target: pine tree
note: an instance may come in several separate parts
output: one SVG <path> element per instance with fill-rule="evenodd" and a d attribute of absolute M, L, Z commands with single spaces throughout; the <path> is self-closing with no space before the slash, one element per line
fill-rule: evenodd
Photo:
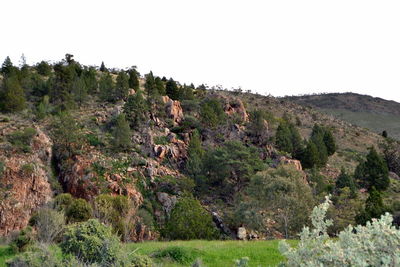
<path fill-rule="evenodd" d="M 72 93 L 74 97 L 75 102 L 80 106 L 84 103 L 87 97 L 87 89 L 85 81 L 84 82 L 83 78 L 79 78 L 77 77 L 74 81 L 72 85 Z"/>
<path fill-rule="evenodd" d="M 358 169 L 355 174 L 357 178 L 362 180 L 369 189 L 373 187 L 377 190 L 381 191 L 382 190 L 386 190 L 389 186 L 390 180 L 388 174 L 388 168 L 386 163 L 382 157 L 378 154 L 375 148 L 371 147 L 369 153 L 366 158 L 366 161 L 362 163 L 357 167 Z"/>
<path fill-rule="evenodd" d="M 16 67 L 14 67 L 12 62 L 9 56 L 7 56 L 2 65 L 1 72 L 4 76 L 10 76 L 16 72 Z"/>
<path fill-rule="evenodd" d="M 175 100 L 179 100 L 180 98 L 179 89 L 175 81 L 171 78 L 167 81 L 166 86 L 166 93 L 171 99 Z"/>
<path fill-rule="evenodd" d="M 357 224 L 365 225 L 369 220 L 370 222 L 372 218 L 378 218 L 382 215 L 389 210 L 383 203 L 381 192 L 375 189 L 375 187 L 372 187 L 369 192 L 369 196 L 366 201 L 364 210 L 361 212 L 356 216 L 356 220 Z"/>
<path fill-rule="evenodd" d="M 129 87 L 135 90 L 136 92 L 139 88 L 139 75 L 136 69 L 134 68 L 133 68 L 128 71 L 129 77 Z"/>
<path fill-rule="evenodd" d="M 115 99 L 113 97 L 114 95 L 114 88 L 115 86 L 111 76 L 110 73 L 105 73 L 100 77 L 99 84 L 99 95 L 101 100 L 111 102 Z"/>
<path fill-rule="evenodd" d="M 24 109 L 26 104 L 25 94 L 23 89 L 20 84 L 16 76 L 12 76 L 5 79 L 3 83 L 3 87 L 0 93 L 0 109 L 6 112 L 15 112 L 20 111 Z"/>
<path fill-rule="evenodd" d="M 292 143 L 292 151 L 291 153 L 293 157 L 298 159 L 300 158 L 304 148 L 303 142 L 300 134 L 298 130 L 293 123 L 290 123 L 288 127 L 289 127 L 291 143 Z"/>
<path fill-rule="evenodd" d="M 161 77 L 156 77 L 155 80 L 155 85 L 159 94 L 159 95 L 164 96 L 166 95 L 166 91 L 164 83 L 160 78 Z"/>
<path fill-rule="evenodd" d="M 131 146 L 131 130 L 128 123 L 125 118 L 125 116 L 123 113 L 119 115 L 118 116 L 116 120 L 116 125 L 113 134 L 114 139 L 113 142 L 114 147 L 116 150 L 120 150 L 124 151 L 128 150 Z"/>
<path fill-rule="evenodd" d="M 124 71 L 120 71 L 118 75 L 116 80 L 115 93 L 114 99 L 117 100 L 124 100 L 128 97 L 129 91 L 129 79 L 127 75 Z"/>
<path fill-rule="evenodd" d="M 124 112 L 126 116 L 126 118 L 130 123 L 130 124 L 133 128 L 137 128 L 139 126 L 145 121 L 148 108 L 147 104 L 144 98 L 143 97 L 141 90 L 139 90 L 133 95 L 129 96 L 127 101 L 124 106 Z"/>
<path fill-rule="evenodd" d="M 319 154 L 316 145 L 311 141 L 309 141 L 301 158 L 301 162 L 303 167 L 306 168 L 313 168 L 318 163 L 319 159 Z"/>
<path fill-rule="evenodd" d="M 347 187 L 352 191 L 350 192 L 355 193 L 355 189 L 356 189 L 354 180 L 352 176 L 348 174 L 344 168 L 342 168 L 341 171 L 340 175 L 337 177 L 336 182 L 336 187 L 337 189 L 341 189 L 345 187 Z"/>
<path fill-rule="evenodd" d="M 334 154 L 336 150 L 336 145 L 335 140 L 332 133 L 329 129 L 325 129 L 324 135 L 323 138 L 324 143 L 327 149 L 328 156 L 330 156 Z"/>
<path fill-rule="evenodd" d="M 275 141 L 276 147 L 280 150 L 288 153 L 292 153 L 293 152 L 292 135 L 288 126 L 288 122 L 284 121 L 279 124 L 279 125 L 276 132 Z"/>
<path fill-rule="evenodd" d="M 105 66 L 104 62 L 102 61 L 101 65 L 99 70 L 102 72 L 107 72 L 107 68 Z"/>
<path fill-rule="evenodd" d="M 186 163 L 186 170 L 189 175 L 195 179 L 197 178 L 197 176 L 201 174 L 202 170 L 202 162 L 205 152 L 201 145 L 201 140 L 199 132 L 198 132 L 196 128 L 193 132 L 192 137 L 189 144 L 188 151 L 188 159 Z"/>
<path fill-rule="evenodd" d="M 153 74 L 151 71 L 149 74 L 145 75 L 146 80 L 145 83 L 145 88 L 148 98 L 149 101 L 151 99 L 149 98 L 156 96 L 154 95 L 158 95 L 158 91 L 155 83 L 155 79 Z"/>
<path fill-rule="evenodd" d="M 314 143 L 317 149 L 318 155 L 318 160 L 316 163 L 318 167 L 324 167 L 326 164 L 328 160 L 328 153 L 326 145 L 324 141 L 325 131 L 325 129 L 321 126 L 317 124 L 315 124 L 312 131 L 310 139 L 311 140 L 309 141 Z"/>

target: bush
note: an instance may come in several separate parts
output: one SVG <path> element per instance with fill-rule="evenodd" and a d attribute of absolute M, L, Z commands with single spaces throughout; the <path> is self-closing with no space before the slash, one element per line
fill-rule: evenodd
<path fill-rule="evenodd" d="M 118 253 L 121 248 L 118 238 L 112 234 L 111 228 L 104 225 L 95 219 L 91 219 L 86 222 L 69 226 L 64 234 L 64 238 L 60 246 L 64 254 L 73 254 L 81 260 L 88 263 L 98 263 L 104 265 L 111 265 L 117 262 L 118 258 Z"/>
<path fill-rule="evenodd" d="M 188 240 L 193 239 L 212 239 L 217 237 L 217 233 L 214 227 L 211 215 L 200 205 L 199 201 L 193 198 L 189 197 L 184 197 L 178 201 L 176 205 L 172 211 L 164 232 L 166 236 L 172 239 Z"/>
<path fill-rule="evenodd" d="M 145 255 L 140 255 L 136 254 L 130 259 L 131 265 L 129 266 L 134 267 L 150 267 L 154 266 L 154 264 L 152 260 L 149 256 Z"/>
<path fill-rule="evenodd" d="M 10 260 L 6 263 L 8 267 L 57 267 L 66 266 L 62 262 L 47 246 L 43 245 L 39 245 L 24 253 L 18 255 Z"/>
<path fill-rule="evenodd" d="M 52 209 L 46 208 L 41 208 L 35 215 L 33 224 L 36 228 L 37 232 L 37 240 L 46 243 L 50 243 L 56 240 L 59 236 L 63 230 L 65 223 L 65 219 L 64 214 L 58 211 Z"/>
<path fill-rule="evenodd" d="M 75 199 L 71 204 L 66 210 L 67 221 L 70 223 L 73 222 L 81 222 L 86 221 L 92 217 L 92 209 L 90 205 L 86 200 L 82 199 Z"/>
<path fill-rule="evenodd" d="M 8 136 L 8 141 L 18 150 L 27 153 L 31 151 L 30 146 L 30 144 L 32 139 L 36 134 L 36 130 L 32 128 L 26 128 L 22 131 L 18 131 L 14 132 Z"/>
<path fill-rule="evenodd" d="M 327 229 L 332 224 L 332 220 L 325 220 L 326 213 L 331 203 L 327 196 L 326 202 L 314 208 L 311 217 L 312 223 L 314 230 L 306 226 L 300 234 L 300 241 L 296 248 L 291 248 L 284 240 L 280 244 L 280 252 L 287 257 L 287 262 L 281 264 L 281 266 L 378 266 L 397 266 L 400 261 L 400 230 L 395 228 L 392 224 L 393 219 L 390 214 L 383 215 L 380 220 L 374 219 L 365 226 L 350 226 L 345 230 L 340 233 L 337 239 L 331 239 L 327 233 Z"/>
<path fill-rule="evenodd" d="M 2 177 L 3 173 L 5 170 L 5 163 L 4 162 L 0 160 L 0 179 Z"/>
<path fill-rule="evenodd" d="M 16 252 L 23 252 L 27 250 L 33 243 L 35 238 L 34 235 L 32 228 L 29 226 L 22 230 L 21 230 L 19 234 L 15 237 L 11 243 L 11 248 Z"/>
<path fill-rule="evenodd" d="M 198 250 L 190 248 L 175 246 L 171 246 L 173 247 L 169 247 L 156 251 L 152 256 L 156 258 L 167 258 L 181 264 L 187 264 L 193 262 L 199 255 L 200 254 Z"/>
<path fill-rule="evenodd" d="M 66 211 L 68 207 L 72 204 L 74 200 L 71 194 L 67 193 L 63 193 L 56 196 L 54 200 L 54 208 L 58 210 L 59 211 Z"/>

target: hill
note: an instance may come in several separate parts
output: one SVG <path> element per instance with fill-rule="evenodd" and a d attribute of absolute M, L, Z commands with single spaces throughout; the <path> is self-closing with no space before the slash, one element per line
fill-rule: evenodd
<path fill-rule="evenodd" d="M 377 133 L 382 133 L 382 131 L 386 130 L 390 136 L 399 140 L 400 140 L 400 103 L 370 96 L 351 93 L 330 93 L 328 94 L 296 96 L 285 97 L 286 100 L 302 105 L 314 107 L 320 111 L 364 128 L 367 128 Z"/>

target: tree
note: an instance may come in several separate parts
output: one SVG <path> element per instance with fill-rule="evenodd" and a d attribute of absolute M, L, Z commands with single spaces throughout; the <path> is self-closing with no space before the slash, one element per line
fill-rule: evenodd
<path fill-rule="evenodd" d="M 17 68 L 13 66 L 13 64 L 9 56 L 7 56 L 2 65 L 1 70 L 0 72 L 5 76 L 11 76 L 15 74 L 16 74 Z"/>
<path fill-rule="evenodd" d="M 208 126 L 213 128 L 215 127 L 224 120 L 225 116 L 224 109 L 223 111 L 222 103 L 217 99 L 208 99 L 202 103 L 200 113 L 202 122 Z"/>
<path fill-rule="evenodd" d="M 315 162 L 318 167 L 324 167 L 326 164 L 328 160 L 328 152 L 327 147 L 324 141 L 325 131 L 324 127 L 321 126 L 317 124 L 315 124 L 313 128 L 309 142 L 313 142 L 315 145 L 317 150 L 318 156 L 317 161 Z"/>
<path fill-rule="evenodd" d="M 304 183 L 303 178 L 303 174 L 299 171 L 289 166 L 281 166 L 276 169 L 269 169 L 256 175 L 252 178 L 247 190 L 247 193 L 250 198 L 250 207 L 254 212 L 246 214 L 252 214 L 249 220 L 259 220 L 263 221 L 268 217 L 272 218 L 279 223 L 279 227 L 282 233 L 284 233 L 286 238 L 292 236 L 298 232 L 308 220 L 307 219 L 312 207 L 313 199 L 311 189 L 308 184 Z M 260 222 L 259 224 L 262 228 L 264 224 Z M 260 217 L 260 213 L 265 215 Z"/>
<path fill-rule="evenodd" d="M 51 73 L 52 68 L 50 64 L 49 63 L 45 61 L 42 61 L 35 66 L 37 67 L 35 67 L 38 73 L 43 76 L 49 76 Z"/>
<path fill-rule="evenodd" d="M 114 93 L 114 88 L 115 86 L 112 78 L 109 72 L 106 73 L 101 75 L 99 82 L 99 87 L 100 95 L 99 95 L 101 100 L 110 102 L 114 101 L 114 97 L 113 99 Z"/>
<path fill-rule="evenodd" d="M 152 72 L 148 73 L 150 74 L 145 75 L 145 89 L 147 93 L 148 99 L 149 100 L 153 97 L 157 95 L 158 95 L 158 89 L 157 89 L 154 76 Z"/>
<path fill-rule="evenodd" d="M 134 95 L 130 95 L 127 100 L 127 101 L 124 106 L 124 112 L 126 116 L 126 118 L 129 122 L 131 126 L 131 127 L 136 128 L 142 124 L 145 121 L 148 108 L 147 104 L 144 98 L 143 97 L 141 90 L 138 90 Z"/>
<path fill-rule="evenodd" d="M 60 235 L 64 229 L 65 223 L 65 217 L 63 213 L 49 208 L 41 208 L 35 213 L 33 218 L 34 223 L 33 223 L 36 229 L 37 233 L 37 237 L 40 242 L 51 243 L 55 241 Z"/>
<path fill-rule="evenodd" d="M 166 91 L 164 83 L 160 78 L 161 77 L 156 77 L 155 80 L 155 85 L 159 94 L 159 95 L 163 96 L 166 95 Z"/>
<path fill-rule="evenodd" d="M 250 133 L 255 139 L 257 144 L 264 144 L 266 141 L 267 136 L 268 138 L 268 126 L 267 122 L 265 118 L 265 112 L 262 110 L 256 110 L 250 113 L 250 128 L 249 126 Z"/>
<path fill-rule="evenodd" d="M 124 71 L 120 71 L 122 72 L 119 72 L 116 80 L 115 93 L 114 99 L 117 100 L 124 100 L 128 97 L 129 91 L 129 79 L 127 75 Z"/>
<path fill-rule="evenodd" d="M 365 225 L 368 221 L 370 221 L 374 218 L 378 218 L 386 212 L 389 211 L 388 209 L 383 203 L 381 192 L 380 192 L 373 187 L 369 190 L 369 196 L 366 201 L 364 210 L 359 213 L 356 217 L 356 220 L 357 224 Z"/>
<path fill-rule="evenodd" d="M 119 116 L 118 114 L 116 121 L 116 125 L 113 134 L 114 139 L 113 141 L 113 145 L 116 150 L 120 149 L 124 151 L 128 150 L 131 146 L 131 130 L 127 121 L 124 114 L 120 114 Z"/>
<path fill-rule="evenodd" d="M 307 145 L 301 158 L 301 163 L 304 168 L 312 168 L 317 165 L 317 164 L 319 160 L 318 156 L 318 151 L 316 145 L 311 141 L 310 140 L 307 144 Z"/>
<path fill-rule="evenodd" d="M 382 136 L 385 138 L 389 137 L 388 136 L 388 134 L 386 130 L 385 129 L 382 133 Z"/>
<path fill-rule="evenodd" d="M 205 150 L 202 148 L 201 144 L 201 140 L 199 132 L 195 129 L 192 134 L 188 148 L 187 153 L 188 151 L 188 158 L 186 164 L 186 172 L 192 177 L 196 180 L 201 173 L 202 171 L 202 162 L 205 154 Z"/>
<path fill-rule="evenodd" d="M 336 182 L 335 184 L 337 189 L 341 189 L 345 187 L 348 187 L 354 195 L 356 188 L 355 183 L 353 177 L 347 173 L 345 169 L 343 168 L 342 167 L 340 175 L 337 177 Z"/>
<path fill-rule="evenodd" d="M 85 67 L 82 73 L 81 78 L 84 82 L 86 87 L 86 89 L 89 94 L 93 94 L 97 92 L 98 88 L 98 84 L 96 76 L 97 76 L 97 72 L 95 68 L 93 67 Z"/>
<path fill-rule="evenodd" d="M 104 62 L 102 60 L 101 65 L 99 70 L 102 72 L 107 72 L 108 71 L 106 67 L 105 66 Z"/>
<path fill-rule="evenodd" d="M 4 79 L 2 91 L 1 89 L 0 93 L 0 110 L 7 112 L 15 112 L 20 111 L 24 109 L 26 104 L 25 94 L 23 89 L 20 84 L 16 76 L 12 76 Z"/>
<path fill-rule="evenodd" d="M 325 128 L 323 139 L 325 145 L 327 149 L 328 156 L 330 156 L 334 154 L 336 150 L 336 143 L 332 133 L 330 130 Z"/>
<path fill-rule="evenodd" d="M 199 201 L 191 197 L 182 197 L 177 203 L 173 209 L 172 209 L 170 217 L 165 227 L 164 234 L 168 237 L 172 239 L 184 240 L 199 239 L 213 239 L 217 237 L 217 233 L 213 223 L 211 215 L 200 205 Z"/>
<path fill-rule="evenodd" d="M 68 206 L 65 212 L 65 214 L 69 223 L 79 222 L 83 222 L 89 220 L 92 216 L 93 211 L 91 206 L 86 200 L 78 198 L 79 199 L 74 199 L 72 203 Z"/>
<path fill-rule="evenodd" d="M 136 92 L 139 88 L 139 74 L 136 69 L 135 66 L 128 71 L 129 77 L 129 87 L 135 90 Z"/>
<path fill-rule="evenodd" d="M 357 167 L 355 173 L 355 177 L 361 181 L 368 189 L 375 187 L 375 189 L 380 191 L 385 190 L 389 187 L 390 181 L 389 177 L 389 173 L 387 165 L 383 158 L 378 154 L 374 147 L 371 147 L 367 156 L 365 162 L 361 162 Z"/>
<path fill-rule="evenodd" d="M 72 92 L 74 99 L 75 102 L 80 106 L 86 101 L 87 97 L 87 89 L 85 81 L 84 82 L 83 78 L 76 77 L 72 85 Z"/>
<path fill-rule="evenodd" d="M 166 93 L 171 99 L 175 100 L 179 100 L 180 98 L 179 89 L 177 84 L 171 77 L 166 83 Z"/>

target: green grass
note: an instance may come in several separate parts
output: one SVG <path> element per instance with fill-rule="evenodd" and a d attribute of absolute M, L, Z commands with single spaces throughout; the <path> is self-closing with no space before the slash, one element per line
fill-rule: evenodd
<path fill-rule="evenodd" d="M 235 259 L 239 259 L 243 257 L 248 257 L 250 266 L 275 266 L 285 259 L 280 253 L 278 249 L 279 240 L 261 241 L 212 241 L 194 240 L 192 241 L 182 241 L 160 242 L 131 243 L 126 245 L 129 251 L 134 251 L 139 254 L 151 255 L 158 250 L 169 247 L 176 246 L 192 249 L 195 249 L 202 261 L 207 267 L 232 266 Z M 169 261 L 157 262 L 162 264 L 162 266 L 188 266 L 186 265 L 181 265 L 175 262 Z M 296 241 L 288 241 L 292 245 L 296 243 Z"/>
<path fill-rule="evenodd" d="M 6 266 L 5 261 L 13 257 L 15 255 L 12 251 L 9 246 L 0 246 L 0 267 Z"/>

